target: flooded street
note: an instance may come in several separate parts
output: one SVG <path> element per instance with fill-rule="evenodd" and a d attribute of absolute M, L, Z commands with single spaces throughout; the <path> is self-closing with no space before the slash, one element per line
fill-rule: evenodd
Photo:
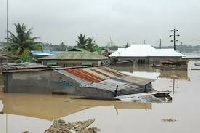
<path fill-rule="evenodd" d="M 154 89 L 164 91 L 171 91 L 170 95 L 174 98 L 171 103 L 143 103 L 133 102 L 111 101 L 95 100 L 79 99 L 71 96 L 61 95 L 47 95 L 25 94 L 6 94 L 0 93 L 0 111 L 4 112 L 0 116 L 0 133 L 21 133 L 24 131 L 30 131 L 30 133 L 42 133 L 52 124 L 52 120 L 55 119 L 61 118 L 69 122 L 91 119 L 96 119 L 96 121 L 91 125 L 100 128 L 102 133 L 131 133 L 135 132 L 142 133 L 189 133 L 187 132 L 195 133 L 199 133 L 200 127 L 199 128 L 200 118 L 200 102 L 199 97 L 200 91 L 199 87 L 200 77 L 200 70 L 190 70 L 190 69 L 194 62 L 190 62 L 188 72 L 176 72 L 170 71 L 164 72 L 160 72 L 160 76 L 156 81 L 152 83 Z M 115 68 L 119 70 L 129 72 L 136 71 L 131 67 L 123 68 L 117 67 Z M 162 119 L 172 119 L 176 121 L 167 122 Z M 153 72 L 158 72 L 158 70 L 144 69 Z M 173 84 L 173 80 L 174 74 L 176 77 Z M 173 91 L 173 85 L 174 87 L 174 94 Z"/>

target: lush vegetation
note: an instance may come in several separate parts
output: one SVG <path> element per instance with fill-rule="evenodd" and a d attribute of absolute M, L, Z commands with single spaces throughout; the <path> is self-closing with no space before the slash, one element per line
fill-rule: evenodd
<path fill-rule="evenodd" d="M 32 29 L 27 29 L 27 27 L 23 24 L 17 23 L 19 24 L 13 24 L 15 25 L 16 33 L 14 33 L 10 31 L 9 32 L 8 43 L 9 41 L 7 48 L 6 46 L 6 50 L 8 50 L 8 52 L 12 52 L 15 55 L 21 55 L 27 50 L 41 49 L 41 47 L 40 42 L 36 42 L 36 39 L 37 41 L 38 37 L 32 37 Z"/>
<path fill-rule="evenodd" d="M 104 48 L 111 50 L 117 50 L 118 48 L 118 46 L 116 45 L 106 45 L 106 47 Z"/>
<path fill-rule="evenodd" d="M 81 33 L 78 37 L 78 40 L 76 41 L 77 43 L 77 47 L 80 48 L 84 49 L 88 51 L 93 52 L 97 50 L 97 47 L 99 51 L 100 50 L 94 39 L 90 37 L 86 38 L 86 36 L 82 34 Z"/>

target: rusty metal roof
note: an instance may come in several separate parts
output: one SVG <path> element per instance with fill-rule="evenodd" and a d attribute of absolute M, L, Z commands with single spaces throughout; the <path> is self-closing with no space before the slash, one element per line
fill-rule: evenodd
<path fill-rule="evenodd" d="M 64 72 L 67 73 L 76 78 L 81 79 L 87 82 L 101 82 L 107 79 L 115 78 L 120 80 L 118 80 L 119 83 L 121 79 L 122 80 L 127 82 L 144 83 L 151 82 L 152 80 L 141 78 L 137 77 L 129 76 L 113 69 L 111 69 L 107 67 L 91 67 L 87 68 L 78 68 L 72 69 L 74 68 L 65 69 Z"/>

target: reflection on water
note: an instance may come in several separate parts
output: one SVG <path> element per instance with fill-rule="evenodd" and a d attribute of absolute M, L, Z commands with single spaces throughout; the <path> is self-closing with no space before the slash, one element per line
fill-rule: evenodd
<path fill-rule="evenodd" d="M 147 110 L 151 109 L 151 104 L 149 103 L 136 103 L 128 102 L 114 101 L 110 101 L 79 99 L 71 99 L 70 96 L 48 95 L 21 94 L 3 94 L 1 93 L 0 97 L 1 99 L 2 97 L 4 106 L 3 110 L 4 114 L 0 116 L 0 133 L 5 132 L 5 130 L 7 130 L 11 133 L 16 133 L 28 130 L 34 133 L 38 133 L 43 131 L 48 128 L 48 127 L 51 123 L 51 121 L 47 121 L 52 120 L 58 118 L 64 117 L 69 115 L 83 110 L 92 108 L 97 106 L 112 107 L 115 111 L 115 113 L 122 109 L 142 109 Z M 47 120 L 43 120 L 45 119 L 49 119 Z M 16 131 L 18 132 L 13 132 Z"/>
<path fill-rule="evenodd" d="M 175 93 L 171 94 L 173 97 L 173 102 L 161 104 L 153 103 L 138 103 L 114 101 L 104 101 L 80 99 L 71 99 L 70 96 L 45 95 L 15 94 L 4 94 L 0 93 L 0 99 L 3 99 L 4 106 L 3 110 L 5 114 L 0 114 L 0 133 L 20 133 L 23 131 L 28 130 L 32 133 L 41 133 L 51 125 L 51 119 L 60 117 L 65 120 L 70 122 L 73 121 L 84 120 L 93 118 L 97 119 L 93 125 L 91 125 L 100 128 L 102 133 L 131 133 L 135 132 L 144 133 L 182 133 L 186 133 L 190 132 L 195 133 L 199 133 L 200 113 L 200 102 L 199 97 L 200 91 L 199 87 L 200 75 L 200 71 L 188 71 L 187 77 L 191 79 L 188 81 L 183 78 L 175 80 Z M 166 77 L 161 77 L 152 84 L 155 89 L 162 90 L 168 90 L 172 91 L 173 79 Z M 162 119 L 169 119 L 171 118 L 176 119 L 176 122 L 163 122 Z"/>
<path fill-rule="evenodd" d="M 113 106 L 117 109 L 127 109 L 125 108 L 132 109 L 151 109 L 151 104 L 149 103 L 134 103 L 130 102 L 112 101 L 95 100 L 79 99 L 73 99 L 69 96 L 61 95 L 63 96 L 57 95 L 44 95 L 24 94 L 2 94 L 4 107 L 2 112 L 9 114 L 14 114 L 27 116 L 46 119 L 52 120 L 58 118 L 86 109 L 91 108 L 97 106 Z"/>
<path fill-rule="evenodd" d="M 140 72 L 140 74 L 144 72 L 152 72 L 152 74 L 155 73 L 160 73 L 160 77 L 165 78 L 171 78 L 176 77 L 180 79 L 184 79 L 189 80 L 188 73 L 188 71 L 180 70 L 161 70 L 157 68 L 152 67 L 149 65 L 141 64 L 143 65 L 139 64 L 137 65 L 132 65 L 129 63 L 127 64 L 121 64 L 112 66 L 110 67 L 116 70 L 124 72 L 124 71 L 127 72 L 133 73 Z M 189 63 L 189 67 L 192 64 L 194 63 Z"/>

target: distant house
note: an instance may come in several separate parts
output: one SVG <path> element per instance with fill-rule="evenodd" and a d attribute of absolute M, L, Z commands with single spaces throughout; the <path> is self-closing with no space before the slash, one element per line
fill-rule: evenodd
<path fill-rule="evenodd" d="M 45 57 L 51 55 L 55 55 L 59 53 L 60 53 L 60 51 L 56 51 L 46 50 L 31 50 L 32 55 L 37 58 L 40 58 Z"/>
<path fill-rule="evenodd" d="M 158 64 L 162 61 L 177 61 L 181 60 L 184 55 L 172 49 L 156 49 L 150 45 L 131 45 L 130 47 L 126 48 L 118 48 L 118 50 L 111 54 L 110 57 L 111 57 L 118 61 L 132 61 L 138 63 L 143 63 L 147 64 L 149 63 L 154 64 L 154 63 Z"/>
<path fill-rule="evenodd" d="M 38 59 L 41 60 L 44 65 L 51 66 L 55 65 L 64 67 L 79 66 L 98 66 L 105 65 L 109 64 L 109 58 L 106 57 L 102 55 L 100 55 L 93 53 L 87 51 L 82 49 L 77 49 L 73 48 L 75 49 L 68 50 L 64 52 L 59 53 L 55 55 L 51 55 L 43 58 Z"/>

